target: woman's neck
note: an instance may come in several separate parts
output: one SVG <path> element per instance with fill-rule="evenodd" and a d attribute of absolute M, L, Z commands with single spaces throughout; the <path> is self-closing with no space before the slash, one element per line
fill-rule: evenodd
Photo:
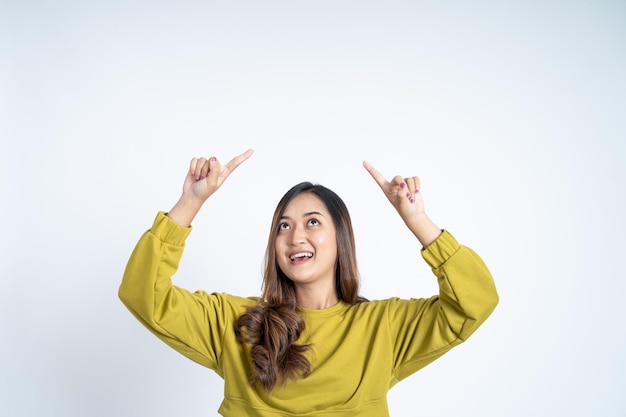
<path fill-rule="evenodd" d="M 340 301 L 334 288 L 332 290 L 317 288 L 301 287 L 296 287 L 296 298 L 298 307 L 310 309 L 323 309 L 331 307 L 337 304 Z"/>

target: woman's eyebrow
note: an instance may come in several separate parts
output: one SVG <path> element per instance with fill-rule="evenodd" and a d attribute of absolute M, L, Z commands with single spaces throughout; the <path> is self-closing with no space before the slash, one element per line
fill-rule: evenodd
<path fill-rule="evenodd" d="M 318 215 L 324 217 L 325 217 L 322 213 L 315 211 L 311 211 L 313 212 L 308 212 L 303 214 L 302 217 L 307 217 L 313 215 Z M 287 220 L 291 220 L 291 217 L 289 216 L 284 215 L 280 217 L 280 220 L 287 219 Z"/>

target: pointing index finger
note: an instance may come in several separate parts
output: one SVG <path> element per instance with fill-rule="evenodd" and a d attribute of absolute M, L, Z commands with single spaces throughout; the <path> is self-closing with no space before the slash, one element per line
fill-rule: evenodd
<path fill-rule="evenodd" d="M 382 189 L 387 182 L 386 178 L 368 162 L 364 160 L 363 165 L 365 168 L 379 185 Z"/>
<path fill-rule="evenodd" d="M 241 154 L 235 157 L 230 161 L 226 164 L 226 166 L 231 172 L 247 159 L 254 153 L 254 149 L 248 149 L 248 150 Z"/>

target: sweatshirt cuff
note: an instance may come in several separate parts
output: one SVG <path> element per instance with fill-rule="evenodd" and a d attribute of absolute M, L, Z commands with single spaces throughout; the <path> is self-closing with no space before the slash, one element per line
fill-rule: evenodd
<path fill-rule="evenodd" d="M 177 246 L 183 246 L 192 229 L 191 227 L 184 227 L 175 222 L 167 216 L 165 212 L 159 212 L 156 217 L 150 231 L 153 235 L 163 242 L 166 243 Z"/>
<path fill-rule="evenodd" d="M 431 244 L 426 248 L 422 250 L 422 256 L 432 269 L 438 268 L 460 249 L 460 245 L 452 235 L 447 230 L 443 230 L 441 235 Z"/>

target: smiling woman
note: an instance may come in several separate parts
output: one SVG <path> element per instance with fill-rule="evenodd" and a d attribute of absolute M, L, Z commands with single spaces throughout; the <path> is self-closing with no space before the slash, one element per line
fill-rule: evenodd
<path fill-rule="evenodd" d="M 251 352 L 254 365 L 251 383 L 259 382 L 268 390 L 272 390 L 279 378 L 286 379 L 309 375 L 311 371 L 309 361 L 303 354 L 311 346 L 295 344 L 304 328 L 304 323 L 295 308 L 326 309 L 340 302 L 352 305 L 365 300 L 358 295 L 359 285 L 354 240 L 351 221 L 345 204 L 334 192 L 322 186 L 305 182 L 295 186 L 285 194 L 275 210 L 268 242 L 264 279 L 263 304 L 249 308 L 238 320 L 237 333 L 240 341 L 254 346 Z M 275 314 L 275 307 L 280 307 L 280 314 Z M 292 334 L 296 336 L 294 340 L 289 340 Z M 265 339 L 264 334 L 270 335 Z"/>
<path fill-rule="evenodd" d="M 433 361 L 468 338 L 490 314 L 499 300 L 491 274 L 478 255 L 469 248 L 459 245 L 449 232 L 440 230 L 426 215 L 417 177 L 395 177 L 389 182 L 369 163 L 363 164 L 406 224 L 423 246 L 422 255 L 438 277 L 439 293 L 429 298 L 392 299 L 368 301 L 359 296 L 359 282 L 352 225 L 347 208 L 339 196 L 327 188 L 306 182 L 294 186 L 283 196 L 275 210 L 267 246 L 262 297 L 244 298 L 223 293 L 190 292 L 173 285 L 171 279 L 177 269 L 191 222 L 205 202 L 237 167 L 253 154 L 250 149 L 222 167 L 216 158 L 192 159 L 180 199 L 168 213 L 159 213 L 151 229 L 142 236 L 129 260 L 119 292 L 120 298 L 141 323 L 167 344 L 191 359 L 217 372 L 225 380 L 224 399 L 218 412 L 225 416 L 341 416 L 388 417 L 387 392 L 395 384 Z"/>
<path fill-rule="evenodd" d="M 280 223 L 275 241 L 275 251 L 276 261 L 283 274 L 294 283 L 297 298 L 301 307 L 324 308 L 334 305 L 338 301 L 335 289 L 335 273 L 337 262 L 337 242 L 335 228 L 333 220 L 321 199 L 309 191 L 296 196 L 284 209 L 284 213 L 280 217 Z M 322 301 L 317 305 L 311 305 L 317 301 Z"/>

